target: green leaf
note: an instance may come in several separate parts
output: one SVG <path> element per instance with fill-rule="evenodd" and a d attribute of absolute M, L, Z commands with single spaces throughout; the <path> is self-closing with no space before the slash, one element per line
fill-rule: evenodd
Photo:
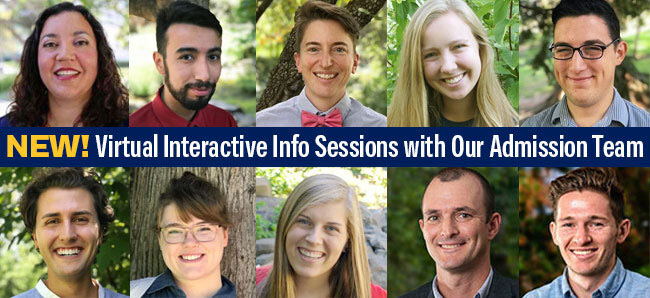
<path fill-rule="evenodd" d="M 495 41 L 498 42 L 502 41 L 504 36 L 505 30 L 509 20 L 508 21 L 507 14 L 509 6 L 509 0 L 496 0 L 495 3 L 494 14 L 495 26 L 494 31 Z"/>

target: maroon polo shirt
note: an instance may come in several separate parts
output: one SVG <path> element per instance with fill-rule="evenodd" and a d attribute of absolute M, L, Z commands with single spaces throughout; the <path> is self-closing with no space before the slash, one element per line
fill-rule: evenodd
<path fill-rule="evenodd" d="M 168 108 L 159 95 L 163 90 L 161 86 L 154 100 L 136 111 L 129 116 L 129 126 L 132 127 L 237 127 L 237 123 L 229 112 L 209 104 L 204 108 L 198 111 L 192 120 L 188 121 L 174 113 L 171 109 Z"/>

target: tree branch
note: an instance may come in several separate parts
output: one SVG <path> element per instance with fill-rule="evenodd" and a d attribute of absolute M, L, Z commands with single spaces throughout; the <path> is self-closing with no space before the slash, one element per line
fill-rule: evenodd
<path fill-rule="evenodd" d="M 256 10 L 256 24 L 261 17 L 269 6 L 272 4 L 273 0 L 258 0 L 258 3 L 260 3 Z"/>

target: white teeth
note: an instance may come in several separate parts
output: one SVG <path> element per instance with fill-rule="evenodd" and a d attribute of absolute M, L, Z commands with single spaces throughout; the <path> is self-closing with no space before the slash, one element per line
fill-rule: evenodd
<path fill-rule="evenodd" d="M 322 74 L 316 73 L 315 75 L 320 78 L 323 79 L 330 79 L 334 78 L 335 74 Z"/>
<path fill-rule="evenodd" d="M 69 249 L 58 249 L 56 250 L 57 254 L 64 256 L 75 255 L 76 255 L 81 251 L 77 248 L 71 248 Z"/>
<path fill-rule="evenodd" d="M 324 256 L 325 254 L 321 252 L 311 252 L 301 248 L 302 249 L 299 249 L 300 254 L 307 257 L 312 258 L 319 258 Z"/>
<path fill-rule="evenodd" d="M 451 78 L 443 79 L 443 81 L 449 84 L 453 84 L 458 82 L 463 78 L 464 74 L 464 73 Z"/>
<path fill-rule="evenodd" d="M 591 250 L 573 250 L 574 254 L 579 255 L 587 255 L 591 253 L 593 251 Z"/>
<path fill-rule="evenodd" d="M 441 243 L 441 247 L 447 249 L 455 248 L 461 246 L 461 244 L 446 245 L 442 244 Z"/>
<path fill-rule="evenodd" d="M 182 255 L 181 257 L 185 260 L 193 260 L 197 259 L 202 255 L 198 254 L 200 255 Z"/>
<path fill-rule="evenodd" d="M 60 71 L 56 72 L 56 75 L 62 76 L 71 75 L 75 75 L 80 73 L 78 71 L 70 70 L 63 70 L 65 71 Z"/>

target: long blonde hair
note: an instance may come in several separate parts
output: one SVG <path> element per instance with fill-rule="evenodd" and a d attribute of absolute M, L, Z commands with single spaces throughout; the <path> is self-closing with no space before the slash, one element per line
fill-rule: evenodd
<path fill-rule="evenodd" d="M 331 292 L 334 297 L 350 297 L 367 298 L 371 297 L 370 273 L 366 250 L 364 231 L 361 214 L 354 189 L 339 177 L 329 174 L 319 174 L 305 179 L 293 190 L 287 199 L 280 213 L 277 226 L 274 259 L 273 265 L 270 273 L 263 282 L 258 297 L 280 298 L 296 298 L 295 272 L 288 260 L 285 244 L 288 232 L 297 217 L 306 209 L 314 206 L 344 200 L 346 208 L 346 227 L 348 235 L 347 250 L 341 254 L 339 259 L 332 269 L 329 279 Z"/>
<path fill-rule="evenodd" d="M 489 42 L 487 34 L 479 19 L 465 2 L 461 0 L 432 0 L 426 2 L 415 12 L 404 33 L 400 58 L 398 76 L 394 93 L 388 111 L 388 126 L 428 126 L 432 123 L 440 123 L 441 118 L 442 98 L 441 94 L 430 87 L 425 80 L 422 64 L 421 41 L 424 30 L 434 19 L 448 12 L 453 12 L 469 26 L 479 45 L 479 53 L 482 67 L 476 87 L 476 100 L 477 114 L 474 118 L 473 126 L 491 127 L 510 126 L 515 125 L 517 114 L 509 102 L 500 85 L 494 69 L 494 54 Z"/>

